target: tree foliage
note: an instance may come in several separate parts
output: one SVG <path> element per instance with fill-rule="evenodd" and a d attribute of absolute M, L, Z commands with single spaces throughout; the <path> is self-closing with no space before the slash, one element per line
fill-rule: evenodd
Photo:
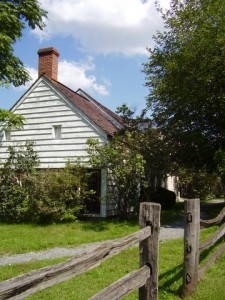
<path fill-rule="evenodd" d="M 28 72 L 26 71 L 22 62 L 19 58 L 14 55 L 13 48 L 15 42 L 21 38 L 23 29 L 27 26 L 33 29 L 38 28 L 43 30 L 44 26 L 43 18 L 46 17 L 46 12 L 40 6 L 38 0 L 2 0 L 0 3 L 0 26 L 1 30 L 0 35 L 0 85 L 4 85 L 13 84 L 14 86 L 18 86 L 23 84 L 30 79 Z"/>
<path fill-rule="evenodd" d="M 140 115 L 135 115 L 135 112 L 130 109 L 127 105 L 123 105 L 117 109 L 117 113 L 119 113 L 123 119 L 125 125 L 124 132 L 129 132 L 130 138 L 129 142 L 128 142 L 130 149 L 134 149 L 136 151 L 141 154 L 145 162 L 144 167 L 144 171 L 145 185 L 142 190 L 143 196 L 145 200 L 149 199 L 150 193 L 154 192 L 156 188 L 160 187 L 168 175 L 172 175 L 176 170 L 176 165 L 171 160 L 171 152 L 169 146 L 169 144 L 164 141 L 160 129 L 152 127 L 152 121 L 146 116 L 146 112 L 147 111 L 143 110 Z M 119 133 L 123 135 L 123 131 Z"/>
<path fill-rule="evenodd" d="M 111 141 L 105 145 L 100 144 L 97 140 L 90 139 L 88 142 L 89 147 L 88 152 L 91 158 L 90 161 L 94 167 L 104 167 L 109 169 L 109 173 L 112 178 L 112 192 L 109 196 L 116 202 L 120 215 L 126 216 L 132 207 L 137 209 L 140 201 L 150 201 L 152 193 L 156 191 L 163 183 L 167 176 L 173 173 L 177 166 L 171 162 L 171 156 L 169 147 L 163 140 L 159 129 L 152 128 L 150 119 L 146 117 L 146 111 L 142 111 L 140 115 L 135 116 L 135 112 L 126 105 L 124 103 L 121 107 L 117 108 L 117 113 L 120 114 L 124 122 L 124 128 L 114 135 Z"/>
<path fill-rule="evenodd" d="M 151 110 L 154 122 L 161 131 L 166 142 L 170 144 L 171 152 L 180 165 L 191 167 L 198 169 L 204 166 L 211 170 L 215 168 L 214 157 L 217 150 L 225 148 L 225 84 L 225 2 L 221 0 L 172 0 L 170 9 L 165 12 L 158 7 L 164 21 L 165 30 L 154 37 L 155 45 L 154 49 L 148 49 L 150 54 L 148 63 L 143 67 L 146 75 L 146 86 L 149 87 L 148 106 Z"/>
<path fill-rule="evenodd" d="M 22 115 L 15 114 L 9 111 L 2 109 L 0 109 L 0 126 L 1 130 L 15 128 L 20 129 L 23 127 L 25 119 Z"/>
<path fill-rule="evenodd" d="M 33 143 L 27 142 L 24 147 L 9 147 L 9 154 L 8 158 L 0 170 L 0 222 L 31 222 L 48 223 L 55 222 L 72 221 L 76 219 L 79 212 L 84 206 L 84 201 L 88 199 L 94 192 L 88 188 L 88 179 L 91 173 L 78 163 L 67 163 L 64 169 L 56 170 L 36 170 L 39 165 L 39 160 L 36 152 L 33 148 Z"/>
<path fill-rule="evenodd" d="M 179 174 L 180 190 L 182 198 L 199 198 L 202 200 L 207 200 L 220 197 L 224 194 L 221 179 L 216 172 L 210 174 L 204 169 L 197 170 L 189 168 L 179 168 Z"/>
<path fill-rule="evenodd" d="M 30 176 L 35 172 L 35 168 L 39 164 L 37 155 L 33 148 L 33 143 L 27 142 L 25 146 L 18 149 L 14 147 L 10 146 L 8 150 L 9 154 L 8 158 L 1 168 L 0 171 L 0 220 L 6 222 L 6 221 L 13 222 L 25 221 L 28 212 L 31 212 L 30 218 L 35 213 L 30 211 L 29 210 L 29 191 L 32 191 L 32 187 L 30 183 Z"/>
<path fill-rule="evenodd" d="M 21 38 L 23 30 L 27 26 L 32 29 L 38 28 L 42 30 L 45 25 L 42 19 L 48 15 L 40 6 L 38 0 L 2 0 L 0 3 L 0 70 L 0 86 L 8 86 L 11 84 L 18 86 L 23 84 L 30 79 L 30 77 L 22 62 L 18 57 L 14 55 L 14 43 Z M 3 109 L 0 109 L 0 122 L 1 128 L 6 127 L 12 127 L 21 128 L 25 119 L 21 116 L 14 114 Z"/>
<path fill-rule="evenodd" d="M 117 207 L 119 217 L 124 218 L 128 216 L 132 209 L 136 210 L 139 202 L 140 188 L 141 184 L 143 184 L 144 170 L 144 166 L 145 162 L 141 154 L 135 149 L 130 148 L 130 144 L 132 140 L 131 134 L 127 132 L 122 135 L 115 135 L 109 143 L 103 145 L 96 139 L 89 139 L 87 143 L 89 147 L 87 150 L 90 156 L 90 162 L 93 167 L 100 168 L 107 168 L 109 174 L 108 178 L 111 190 L 108 191 L 108 199 L 102 199 L 106 201 L 113 201 Z"/>

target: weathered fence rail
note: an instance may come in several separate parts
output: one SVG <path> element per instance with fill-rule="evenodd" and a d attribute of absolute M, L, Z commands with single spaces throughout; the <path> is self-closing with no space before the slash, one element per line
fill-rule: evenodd
<path fill-rule="evenodd" d="M 215 251 L 211 254 L 206 262 L 199 266 L 199 260 L 200 252 L 210 248 L 218 241 L 225 236 L 225 224 L 222 224 L 214 234 L 210 237 L 201 243 L 199 243 L 200 227 L 206 227 L 221 223 L 225 218 L 225 206 L 218 215 L 218 216 L 213 219 L 209 220 L 200 220 L 200 199 L 189 199 L 185 201 L 185 219 L 184 242 L 184 265 L 183 288 L 183 293 L 182 291 L 184 297 L 189 296 L 195 291 L 198 282 L 201 278 L 205 271 L 213 264 L 220 254 L 222 254 L 225 250 L 225 242 Z"/>
<path fill-rule="evenodd" d="M 142 203 L 140 207 L 139 221 L 141 229 L 137 232 L 116 240 L 104 244 L 93 251 L 76 258 L 73 258 L 63 263 L 33 271 L 5 281 L 0 283 L 0 300 L 11 299 L 20 300 L 38 291 L 51 286 L 80 274 L 100 264 L 107 259 L 134 245 L 139 242 L 140 269 L 132 272 L 92 297 L 91 300 L 108 300 L 119 299 L 128 294 L 134 290 L 139 288 L 139 299 L 144 300 L 153 300 L 157 299 L 158 291 L 158 242 L 160 226 L 160 212 L 161 208 L 159 204 L 153 203 Z"/>

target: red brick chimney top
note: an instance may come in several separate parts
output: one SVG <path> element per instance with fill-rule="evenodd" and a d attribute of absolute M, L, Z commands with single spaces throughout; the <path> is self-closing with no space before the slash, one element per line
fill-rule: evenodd
<path fill-rule="evenodd" d="M 52 79 L 57 81 L 58 71 L 58 62 L 59 52 L 55 49 L 52 47 L 48 47 L 50 48 L 39 49 L 38 52 L 39 57 L 38 72 L 38 77 L 39 77 L 44 74 L 48 79 L 52 80 Z"/>

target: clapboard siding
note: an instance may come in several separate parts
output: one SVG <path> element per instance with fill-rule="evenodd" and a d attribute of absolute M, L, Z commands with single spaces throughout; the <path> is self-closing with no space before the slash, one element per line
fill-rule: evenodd
<path fill-rule="evenodd" d="M 53 112 L 55 117 L 68 116 L 72 116 L 75 114 L 70 110 L 61 108 L 60 111 L 56 110 L 46 111 L 43 112 L 43 110 L 39 112 L 38 113 L 36 108 L 35 112 L 30 112 L 28 115 L 24 109 L 22 113 L 20 110 L 20 114 L 26 115 L 26 119 L 40 119 L 44 117 L 52 117 Z"/>
<path fill-rule="evenodd" d="M 48 144 L 53 144 L 57 143 L 58 140 L 53 140 L 52 137 L 52 129 L 48 132 L 45 131 L 47 130 L 41 129 L 39 130 L 29 130 L 21 132 L 15 136 L 14 134 L 12 137 L 13 141 L 25 141 L 32 136 L 34 141 L 37 140 L 45 142 L 45 145 L 48 141 Z M 94 132 L 89 131 L 83 132 L 78 132 L 72 131 L 74 132 L 68 132 L 62 131 L 63 137 L 63 141 L 66 143 L 72 142 L 78 139 L 80 139 L 82 143 L 86 142 L 87 138 L 98 138 L 98 135 Z M 50 137 L 51 139 L 48 138 Z"/>
<path fill-rule="evenodd" d="M 46 132 L 51 134 L 53 126 L 59 124 L 59 123 L 60 122 L 55 122 L 51 121 L 53 122 L 43 123 L 39 122 L 39 123 L 28 124 L 24 126 L 24 129 L 19 131 L 12 131 L 11 136 L 14 137 L 26 135 L 27 133 L 32 134 L 32 132 L 37 133 L 43 133 L 44 130 Z M 69 133 L 90 133 L 90 134 L 94 131 L 97 136 L 101 135 L 95 130 L 90 128 L 89 124 L 87 124 L 80 122 L 81 123 L 77 122 L 68 123 L 64 122 L 63 124 L 60 123 L 62 126 L 62 132 L 66 134 Z M 73 125 L 75 126 L 76 124 L 76 127 L 72 127 Z"/>
<path fill-rule="evenodd" d="M 10 144 L 16 146 L 24 144 L 28 140 L 34 141 L 34 148 L 37 152 L 40 160 L 40 167 L 45 168 L 49 167 L 54 168 L 64 167 L 65 163 L 68 159 L 73 160 L 77 158 L 84 162 L 88 160 L 88 155 L 86 151 L 87 147 L 86 143 L 88 138 L 98 138 L 103 144 L 107 139 L 107 135 L 103 132 L 94 124 L 82 114 L 79 110 L 72 106 L 46 82 L 43 79 L 37 86 L 32 89 L 30 93 L 25 96 L 15 107 L 14 112 L 23 115 L 26 119 L 24 128 L 19 131 L 14 129 L 11 133 L 11 142 L 1 141 L 0 154 L 3 161 L 8 155 L 6 150 Z M 61 139 L 53 139 L 53 125 L 61 125 Z"/>
<path fill-rule="evenodd" d="M 33 125 L 40 125 L 42 124 L 46 126 L 49 124 L 56 124 L 54 123 L 61 124 L 63 128 L 65 124 L 66 128 L 67 127 L 73 128 L 74 126 L 83 127 L 88 127 L 89 125 L 89 124 L 80 119 L 77 118 L 77 116 L 65 116 L 59 117 L 51 116 L 53 117 L 34 119 L 26 119 L 26 123 L 24 124 L 32 126 Z M 24 128 L 25 130 L 27 129 L 25 128 Z"/>
<path fill-rule="evenodd" d="M 84 149 L 87 149 L 87 145 L 83 143 L 76 143 L 76 147 L 74 147 L 74 144 L 68 145 L 64 145 L 64 143 L 62 148 L 62 144 L 54 145 L 36 145 L 34 146 L 34 150 L 38 151 L 40 153 L 39 156 L 41 156 L 41 153 L 44 152 L 52 156 L 51 150 L 52 151 L 54 151 L 54 155 L 60 156 L 65 155 L 65 154 L 70 156 L 74 155 L 74 152 L 80 152 L 80 156 L 81 155 L 85 154 L 83 153 Z M 86 153 L 85 156 L 87 156 Z"/>
<path fill-rule="evenodd" d="M 60 111 L 60 107 L 63 107 L 61 103 L 55 100 L 50 100 L 52 101 L 48 101 L 40 103 L 37 106 L 37 102 L 36 105 L 34 101 L 34 103 L 24 103 L 21 109 L 30 109 L 30 111 L 35 110 L 36 107 L 42 109 L 41 112 L 44 111 L 45 108 L 53 108 L 51 107 L 57 108 L 58 111 Z M 18 110 L 17 113 L 20 113 L 20 110 Z M 38 98 L 36 98 L 37 100 L 38 102 Z"/>
<path fill-rule="evenodd" d="M 29 140 L 34 141 L 34 150 L 37 151 L 40 163 L 38 169 L 52 168 L 57 169 L 65 167 L 65 163 L 69 161 L 74 162 L 78 161 L 85 164 L 87 167 L 91 167 L 88 162 L 89 158 L 87 151 L 87 138 L 93 138 L 97 139 L 104 144 L 108 139 L 107 134 L 75 106 L 60 93 L 54 85 L 43 77 L 41 77 L 36 82 L 18 102 L 13 108 L 12 111 L 25 117 L 25 124 L 22 130 L 12 130 L 11 135 L 11 141 L 5 141 L 0 137 L 0 162 L 2 163 L 7 159 L 8 155 L 7 149 L 11 145 L 18 146 L 23 145 Z M 116 214 L 116 204 L 111 201 L 108 194 L 112 189 L 112 182 L 108 181 L 110 177 L 107 169 L 101 169 L 101 200 L 100 210 L 98 215 L 104 217 Z M 54 125 L 61 125 L 61 139 L 54 139 L 53 133 L 54 131 Z"/>

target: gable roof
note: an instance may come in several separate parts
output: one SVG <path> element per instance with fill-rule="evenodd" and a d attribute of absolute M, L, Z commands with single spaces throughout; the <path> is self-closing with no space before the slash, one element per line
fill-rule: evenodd
<path fill-rule="evenodd" d="M 106 134 L 111 136 L 120 129 L 124 127 L 123 122 L 121 117 L 104 106 L 97 101 L 82 90 L 80 89 L 76 92 L 72 90 L 58 81 L 46 79 L 49 81 L 53 84 L 55 88 L 67 98 L 71 104 L 78 108 L 92 121 L 103 130 Z M 43 75 L 42 76 L 46 78 L 47 78 Z"/>
<path fill-rule="evenodd" d="M 57 92 L 68 101 L 72 106 L 76 107 L 91 121 L 96 125 L 104 132 L 108 135 L 112 136 L 116 132 L 124 127 L 123 123 L 122 118 L 101 104 L 89 95 L 84 91 L 80 89 L 76 92 L 72 90 L 68 87 L 59 82 L 57 78 L 58 72 L 58 59 L 59 53 L 53 46 L 48 48 L 40 49 L 38 51 L 39 60 L 38 61 L 38 78 L 29 89 L 17 102 L 11 109 L 12 110 L 23 101 L 23 100 L 30 92 L 34 88 L 38 85 L 41 80 L 45 80 Z"/>
<path fill-rule="evenodd" d="M 44 75 L 41 75 L 23 95 L 18 100 L 11 108 L 10 111 L 14 111 L 16 108 L 30 92 L 34 88 L 38 85 L 41 80 L 43 79 L 48 82 L 48 84 L 52 85 L 58 92 L 64 96 L 71 105 L 78 108 L 89 120 L 93 122 L 102 130 L 108 135 L 111 136 L 119 130 L 123 128 L 124 126 L 122 118 L 117 114 L 112 111 L 101 104 L 84 91 L 82 89 L 78 89 L 76 92 L 71 89 L 58 81 L 51 79 L 51 80 Z"/>

